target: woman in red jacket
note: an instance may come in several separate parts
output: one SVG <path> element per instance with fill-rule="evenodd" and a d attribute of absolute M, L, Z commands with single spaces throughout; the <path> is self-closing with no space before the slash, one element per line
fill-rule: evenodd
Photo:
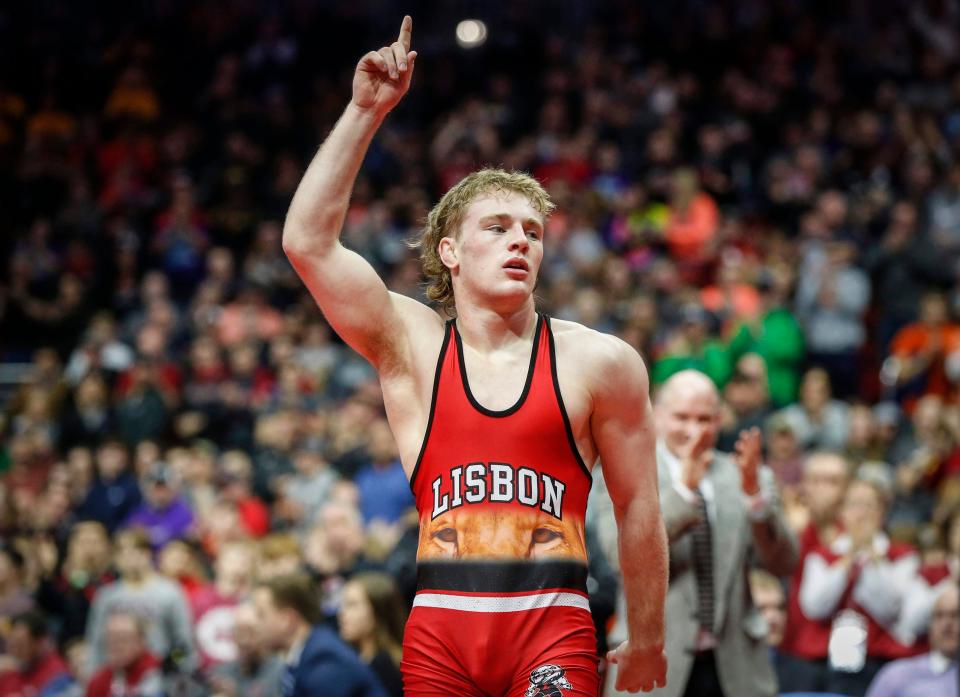
<path fill-rule="evenodd" d="M 854 696 L 863 696 L 873 677 L 886 662 L 916 653 L 898 628 L 905 592 L 918 572 L 919 559 L 913 547 L 892 541 L 882 530 L 890 491 L 878 478 L 861 476 L 850 484 L 840 511 L 843 532 L 830 543 L 821 545 L 811 552 L 805 562 L 799 597 L 801 612 L 812 621 L 831 621 L 828 655 L 829 666 L 828 691 Z"/>

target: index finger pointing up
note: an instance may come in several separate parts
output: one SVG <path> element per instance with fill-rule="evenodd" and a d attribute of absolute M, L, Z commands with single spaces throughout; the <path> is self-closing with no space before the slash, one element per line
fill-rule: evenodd
<path fill-rule="evenodd" d="M 403 19 L 398 39 L 398 41 L 403 47 L 405 51 L 409 52 L 411 46 L 412 20 L 411 16 L 407 15 Z"/>

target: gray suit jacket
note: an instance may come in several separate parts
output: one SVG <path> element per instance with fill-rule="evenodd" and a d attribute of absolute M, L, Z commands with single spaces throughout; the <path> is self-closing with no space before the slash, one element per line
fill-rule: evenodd
<path fill-rule="evenodd" d="M 778 688 L 765 641 L 767 623 L 751 601 L 748 574 L 752 567 L 759 566 L 778 576 L 789 575 L 797 561 L 797 543 L 784 521 L 773 476 L 768 468 L 762 468 L 760 474 L 761 489 L 769 505 L 769 514 L 763 522 L 750 522 L 741 489 L 739 468 L 729 455 L 717 453 L 707 474 L 714 487 L 713 555 L 714 559 L 716 660 L 723 692 L 729 697 L 775 697 Z M 697 591 L 693 565 L 692 539 L 688 533 L 699 520 L 699 509 L 678 493 L 658 448 L 658 471 L 660 503 L 669 540 L 670 578 L 666 606 L 666 650 L 668 661 L 667 687 L 649 693 L 657 697 L 678 697 L 683 694 L 690 675 L 699 628 L 697 617 Z M 611 648 L 626 639 L 624 598 L 619 597 L 618 621 L 609 635 Z M 625 694 L 614 691 L 616 667 L 611 665 L 605 694 L 609 696 Z M 598 526 L 609 531 L 609 524 L 598 520 Z"/>

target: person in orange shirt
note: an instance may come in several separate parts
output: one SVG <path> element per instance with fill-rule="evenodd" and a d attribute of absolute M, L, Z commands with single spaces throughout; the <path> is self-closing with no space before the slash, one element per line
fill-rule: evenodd
<path fill-rule="evenodd" d="M 672 180 L 669 218 L 665 230 L 665 239 L 671 255 L 681 266 L 686 267 L 695 273 L 708 260 L 710 248 L 719 225 L 720 216 L 718 206 L 711 196 L 700 189 L 697 175 L 693 170 L 684 168 L 676 171 Z"/>
<path fill-rule="evenodd" d="M 721 253 L 714 283 L 701 289 L 700 297 L 703 307 L 721 318 L 726 328 L 734 328 L 742 322 L 753 322 L 757 320 L 762 310 L 760 293 L 755 286 L 747 282 L 748 261 L 737 248 L 728 248 Z"/>
<path fill-rule="evenodd" d="M 945 371 L 944 358 L 960 349 L 960 325 L 951 320 L 946 297 L 940 292 L 929 292 L 922 298 L 920 306 L 920 317 L 918 321 L 908 325 L 897 332 L 891 343 L 891 356 L 897 368 L 897 387 L 906 408 L 909 412 L 919 397 L 930 393 L 946 398 L 950 390 L 950 385 Z"/>

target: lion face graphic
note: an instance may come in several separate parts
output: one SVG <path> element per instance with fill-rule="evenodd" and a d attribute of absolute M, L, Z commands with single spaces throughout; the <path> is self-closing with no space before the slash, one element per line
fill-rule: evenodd
<path fill-rule="evenodd" d="M 560 520 L 539 510 L 519 510 L 509 509 L 465 510 L 457 508 L 430 521 L 421 521 L 419 559 L 451 559 L 464 558 L 519 559 L 570 558 L 587 559 L 582 529 L 571 520 Z"/>

